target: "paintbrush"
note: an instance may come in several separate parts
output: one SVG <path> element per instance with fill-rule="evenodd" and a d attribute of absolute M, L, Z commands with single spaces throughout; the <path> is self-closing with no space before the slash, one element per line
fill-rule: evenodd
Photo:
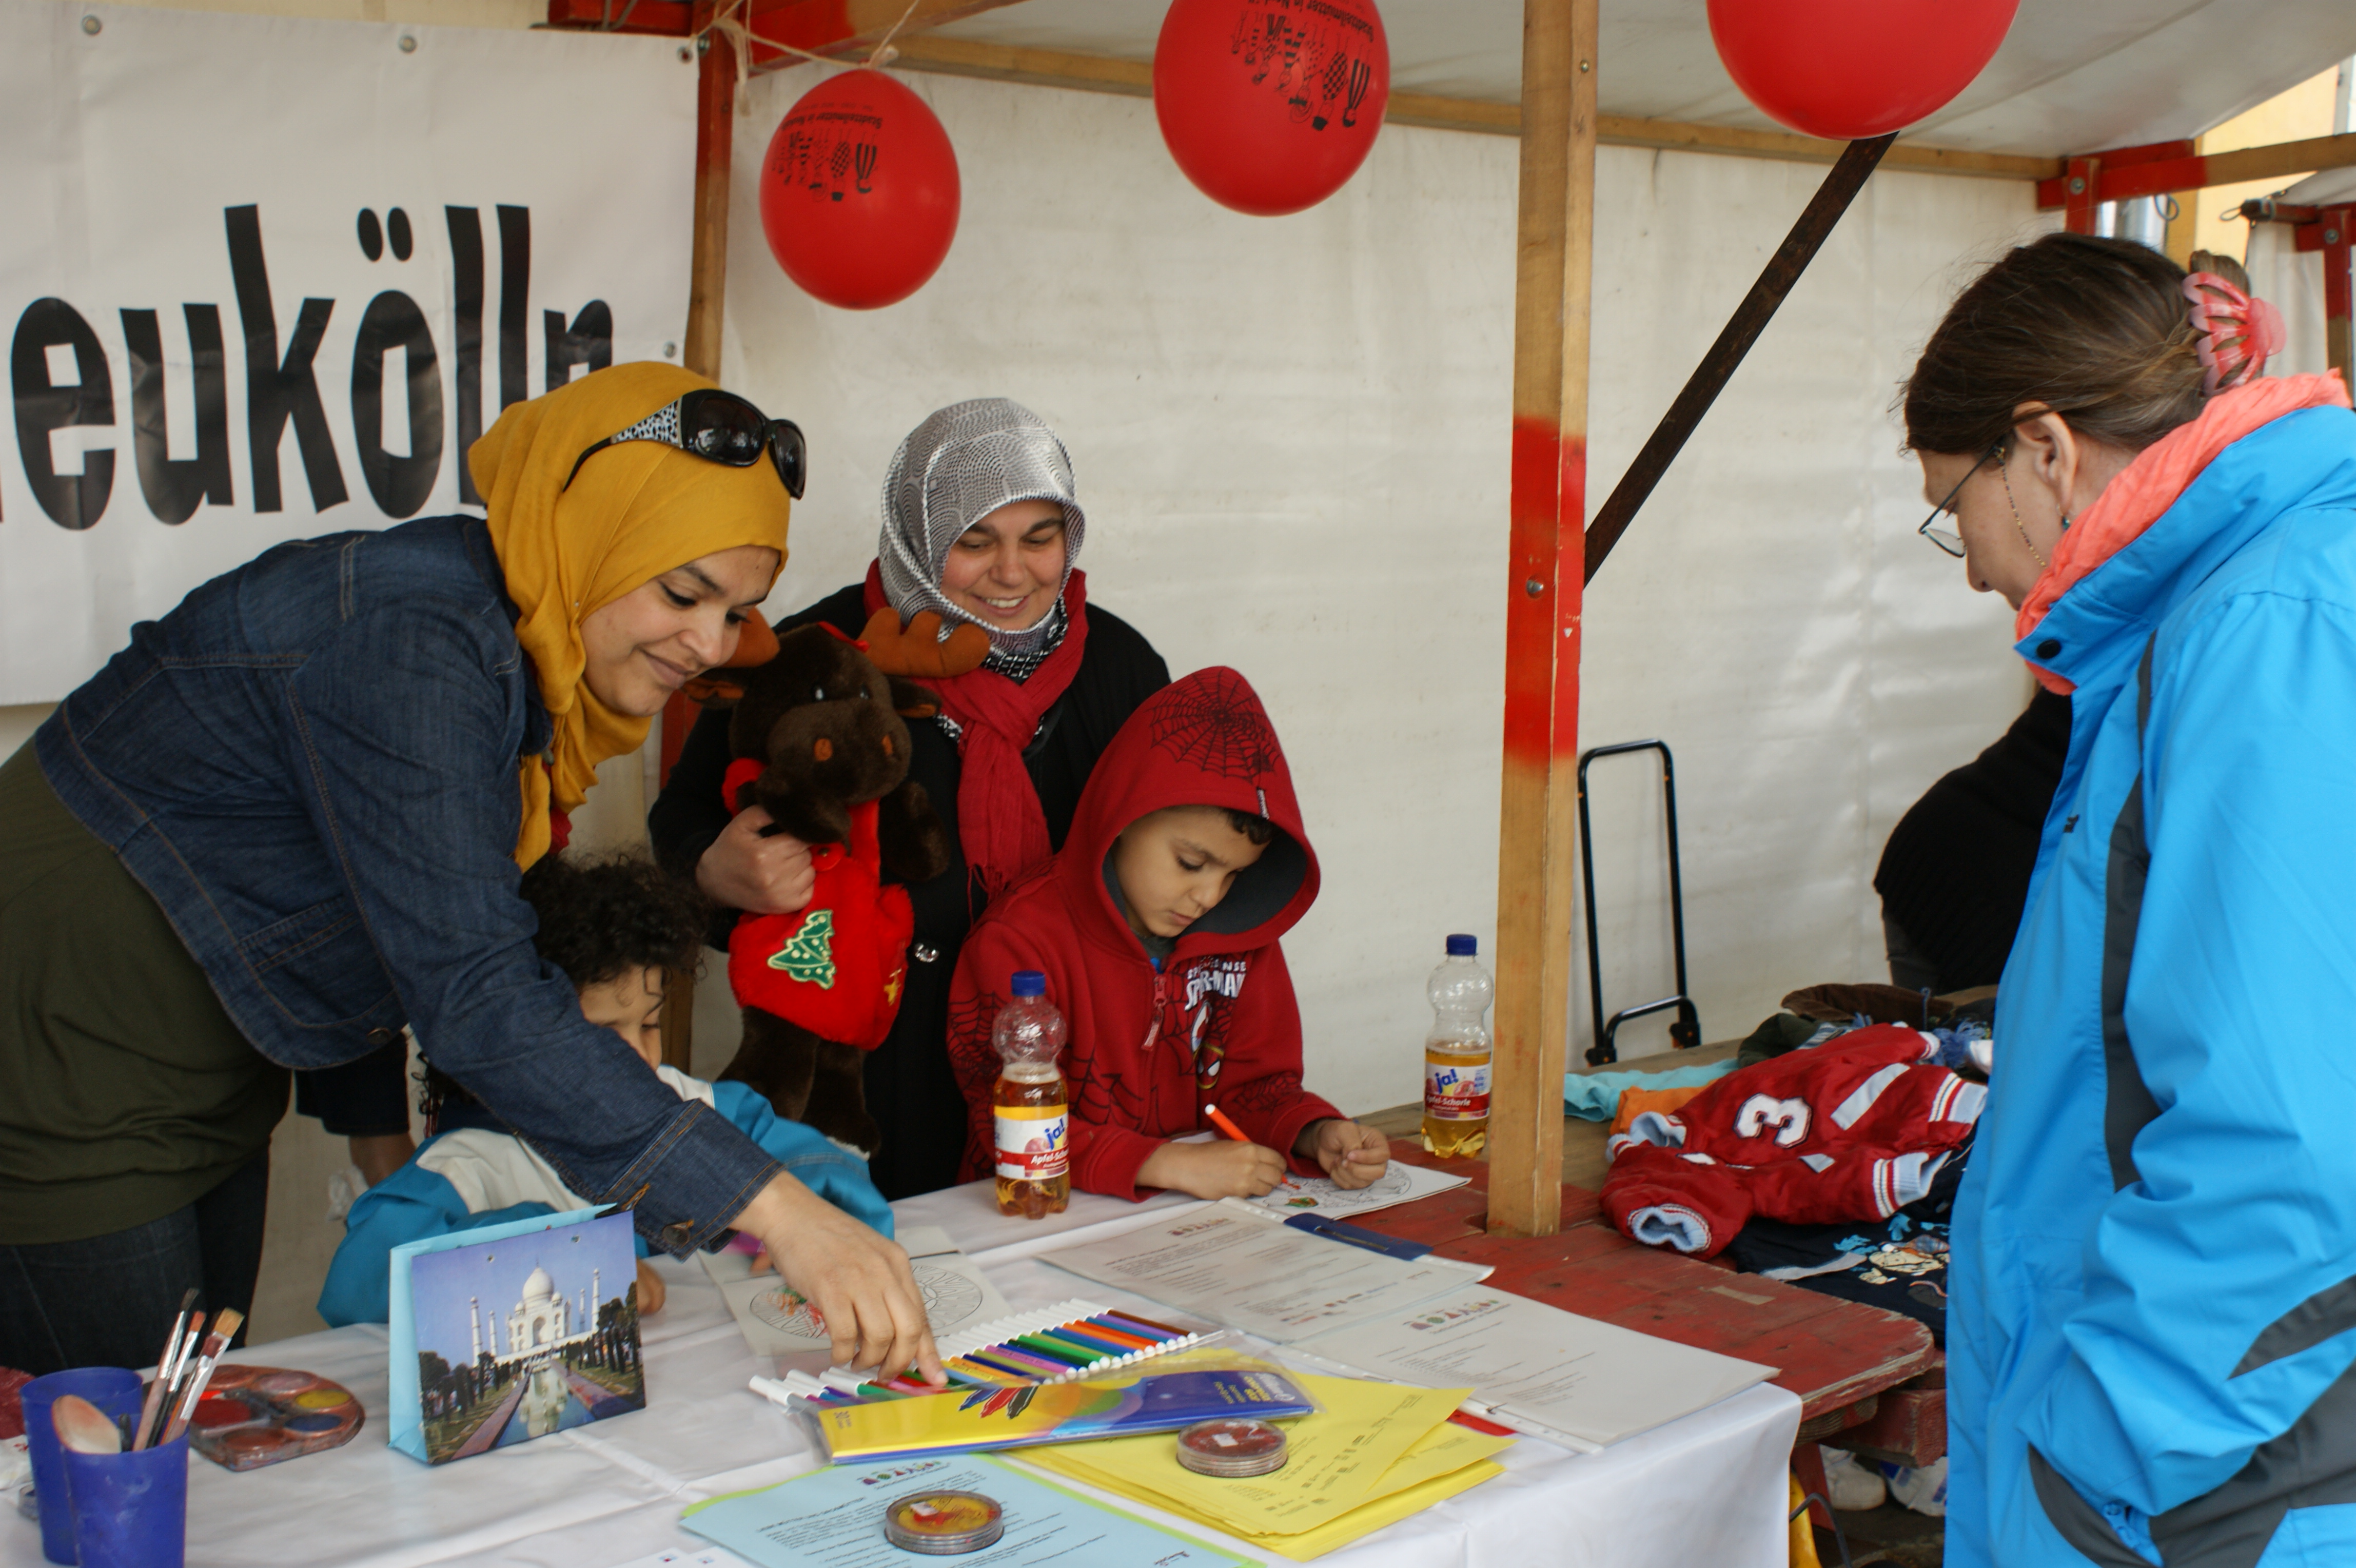
<path fill-rule="evenodd" d="M 234 1308 L 224 1308 L 216 1316 L 213 1332 L 207 1336 L 198 1356 L 194 1374 L 187 1379 L 186 1390 L 158 1441 L 159 1445 L 174 1442 L 186 1429 L 220 1357 L 242 1324 L 243 1315 Z"/>
<path fill-rule="evenodd" d="M 187 1292 L 158 1362 L 155 1377 L 147 1388 L 131 1446 L 135 1451 L 145 1447 L 168 1394 L 170 1378 L 176 1368 L 183 1336 L 195 1303 L 201 1294 L 198 1288 L 191 1287 Z"/>
<path fill-rule="evenodd" d="M 119 1454 L 123 1448 L 122 1434 L 114 1423 L 81 1396 L 69 1394 L 59 1397 L 52 1405 L 52 1418 L 59 1443 L 65 1448 L 80 1453 L 97 1455 Z"/>

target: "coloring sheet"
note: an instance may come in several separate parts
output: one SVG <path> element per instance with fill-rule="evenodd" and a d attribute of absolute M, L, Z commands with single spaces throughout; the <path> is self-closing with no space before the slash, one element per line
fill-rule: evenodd
<path fill-rule="evenodd" d="M 1306 1212 L 1344 1220 L 1467 1185 L 1470 1178 L 1392 1161 L 1380 1179 L 1362 1189 L 1344 1190 L 1328 1177 L 1303 1177 L 1288 1173 L 1280 1186 L 1266 1195 L 1246 1201 L 1282 1216 Z"/>
<path fill-rule="evenodd" d="M 831 1343 L 810 1305 L 772 1273 L 752 1275 L 742 1253 L 706 1254 L 701 1258 L 752 1349 L 760 1354 L 798 1356 L 814 1352 L 824 1358 Z M 909 1252 L 911 1266 L 936 1339 L 1010 1314 L 1009 1305 L 938 1227 L 900 1226 L 896 1240 Z"/>

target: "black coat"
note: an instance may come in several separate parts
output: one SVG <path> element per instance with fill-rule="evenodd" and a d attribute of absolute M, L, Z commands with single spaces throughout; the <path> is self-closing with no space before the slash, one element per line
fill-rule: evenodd
<path fill-rule="evenodd" d="M 960 946 L 985 901 L 957 842 L 959 756 L 956 745 L 935 721 L 913 719 L 910 778 L 924 787 L 950 834 L 951 864 L 938 877 L 909 887 L 915 916 L 915 940 L 903 1002 L 890 1036 L 866 1059 L 864 1079 L 869 1109 L 884 1128 L 884 1143 L 871 1165 L 874 1179 L 887 1199 L 909 1197 L 955 1184 L 966 1136 L 967 1111 L 944 1049 L 950 981 Z M 1141 633 L 1119 618 L 1091 603 L 1083 660 L 1069 687 L 1048 711 L 1023 757 L 1054 844 L 1060 848 L 1095 761 L 1132 711 L 1170 680 L 1165 662 Z M 727 714 L 708 712 L 697 722 L 648 819 L 659 859 L 676 873 L 688 875 L 730 819 L 721 786 L 729 757 Z M 863 585 L 856 584 L 776 624 L 779 633 L 819 620 L 856 638 L 867 622 Z M 712 931 L 713 946 L 724 946 L 733 911 Z"/>

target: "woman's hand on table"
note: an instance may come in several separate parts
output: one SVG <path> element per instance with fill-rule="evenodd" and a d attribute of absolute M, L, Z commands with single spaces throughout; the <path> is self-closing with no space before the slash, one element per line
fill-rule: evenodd
<path fill-rule="evenodd" d="M 667 1287 L 659 1275 L 646 1260 L 638 1260 L 636 1270 L 636 1307 L 640 1315 L 649 1315 L 660 1311 L 667 1297 Z"/>
<path fill-rule="evenodd" d="M 756 914 L 791 913 L 806 908 L 813 896 L 815 874 L 808 843 L 782 832 L 764 837 L 760 832 L 774 821 L 766 810 L 755 805 L 737 814 L 697 862 L 694 879 L 700 890 L 723 907 Z"/>
<path fill-rule="evenodd" d="M 1347 1120 L 1327 1119 L 1312 1122 L 1296 1138 L 1296 1154 L 1302 1158 L 1314 1158 L 1336 1186 L 1345 1190 L 1361 1189 L 1384 1176 L 1388 1163 L 1388 1140 L 1380 1131 Z"/>
<path fill-rule="evenodd" d="M 1283 1158 L 1275 1151 L 1255 1144 L 1222 1139 L 1207 1143 L 1163 1143 L 1145 1159 L 1135 1178 L 1139 1186 L 1178 1190 L 1200 1198 L 1254 1197 L 1273 1190 L 1282 1180 L 1287 1170 Z"/>
<path fill-rule="evenodd" d="M 917 1377 L 937 1385 L 946 1381 L 912 1271 L 904 1250 L 820 1197 L 790 1175 L 776 1176 L 732 1222 L 737 1230 L 757 1237 L 782 1280 L 809 1302 L 826 1326 L 835 1364 L 862 1369 L 878 1367 L 893 1376 L 913 1368 Z"/>

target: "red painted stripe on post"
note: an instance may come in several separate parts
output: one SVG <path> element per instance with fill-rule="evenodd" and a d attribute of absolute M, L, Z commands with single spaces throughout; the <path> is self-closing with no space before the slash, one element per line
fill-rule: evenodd
<path fill-rule="evenodd" d="M 1513 568 L 1507 616 L 1504 751 L 1507 761 L 1540 764 L 1575 754 L 1579 620 L 1583 584 L 1586 456 L 1583 438 L 1565 437 L 1551 421 L 1516 418 L 1513 426 L 1510 561 Z"/>

